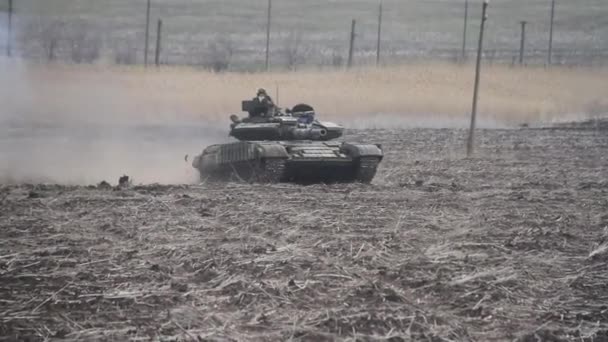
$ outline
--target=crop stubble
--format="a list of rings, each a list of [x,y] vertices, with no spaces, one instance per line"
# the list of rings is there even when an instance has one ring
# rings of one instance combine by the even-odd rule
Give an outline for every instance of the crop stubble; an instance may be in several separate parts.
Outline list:
[[[293,340],[374,339],[447,341],[452,340],[509,340],[536,341],[536,336],[550,341],[608,339],[608,179],[608,129],[578,128],[559,129],[483,130],[478,136],[477,156],[468,160],[462,157],[463,130],[370,130],[349,132],[350,139],[383,143],[387,153],[374,185],[288,185],[206,184],[194,186],[137,186],[129,189],[28,185],[0,187],[0,340],[54,338],[72,340],[142,340],[162,338],[181,340]]]

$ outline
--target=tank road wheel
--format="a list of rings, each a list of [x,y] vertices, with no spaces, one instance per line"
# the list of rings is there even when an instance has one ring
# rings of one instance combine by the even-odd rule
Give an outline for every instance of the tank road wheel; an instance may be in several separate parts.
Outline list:
[[[256,181],[263,183],[278,183],[282,180],[285,168],[285,160],[276,158],[269,158],[264,160],[263,160],[261,164],[256,173]]]
[[[380,158],[376,157],[361,157],[356,167],[354,180],[357,182],[369,184],[373,179],[376,173],[378,166],[380,162]]]

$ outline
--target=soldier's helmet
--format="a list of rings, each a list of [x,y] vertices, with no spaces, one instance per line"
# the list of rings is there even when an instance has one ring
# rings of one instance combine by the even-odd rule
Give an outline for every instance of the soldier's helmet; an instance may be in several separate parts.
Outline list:
[[[266,90],[262,88],[258,89],[257,95],[259,96],[262,95],[267,95]]]

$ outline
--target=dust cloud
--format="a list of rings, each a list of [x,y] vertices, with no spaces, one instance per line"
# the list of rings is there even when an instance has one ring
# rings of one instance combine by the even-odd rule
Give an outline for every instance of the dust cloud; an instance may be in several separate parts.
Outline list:
[[[352,118],[334,118],[333,121],[342,124],[351,129],[407,129],[420,128],[443,129],[468,129],[470,125],[470,118],[465,116],[459,117],[455,117],[449,114],[413,114],[405,116],[397,114],[380,113],[371,115],[359,115]],[[480,118],[476,124],[476,128],[487,129],[506,129],[518,127],[516,124],[487,118]]]
[[[118,118],[113,107],[112,98],[105,96],[89,97],[76,117],[73,109],[66,110],[66,115],[40,107],[39,97],[51,94],[40,94],[40,89],[32,86],[32,81],[28,76],[28,66],[13,60],[0,59],[0,72],[3,76],[0,82],[0,100],[2,104],[0,111],[0,184],[29,183],[49,183],[83,185],[96,184],[103,180],[115,185],[121,175],[129,175],[135,184],[161,183],[166,184],[189,184],[197,181],[198,175],[191,165],[192,157],[200,152],[207,144],[229,141],[226,128],[216,123],[207,123],[198,121],[170,120],[170,113],[161,120],[157,118],[153,120],[135,112],[129,117]],[[97,94],[112,93],[111,89],[105,92],[101,84],[94,90]],[[66,107],[79,100],[65,96]],[[136,109],[140,104],[134,98],[132,105]],[[62,89],[55,89],[55,94],[59,94]]]
[[[0,153],[0,183],[49,183],[86,185],[95,184],[104,179],[114,185],[120,176],[129,175],[136,184],[160,183],[169,184],[187,184],[196,182],[197,174],[190,164],[194,154],[199,153],[205,145],[212,142],[209,135],[205,136],[206,127],[180,127],[173,124],[165,126],[131,126],[121,125],[104,127],[99,125],[67,124],[60,122],[52,126],[38,126],[34,124],[3,126],[1,134]]]

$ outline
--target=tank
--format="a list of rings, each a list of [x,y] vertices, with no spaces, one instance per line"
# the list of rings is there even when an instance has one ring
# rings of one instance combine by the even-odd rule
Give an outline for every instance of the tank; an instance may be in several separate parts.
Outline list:
[[[382,147],[377,144],[362,144],[335,140],[343,136],[344,127],[333,123],[318,121],[313,107],[307,104],[300,104],[283,112],[279,108],[263,115],[252,115],[258,109],[253,101],[242,101],[242,111],[251,113],[248,117],[240,119],[237,115],[232,115],[229,135],[237,140],[236,142],[212,145],[204,149],[201,154],[195,157],[192,164],[199,172],[202,181],[211,180],[229,181],[234,180],[268,183],[288,182],[299,183],[334,183],[353,182],[370,183],[374,178],[377,168],[383,157]]]

